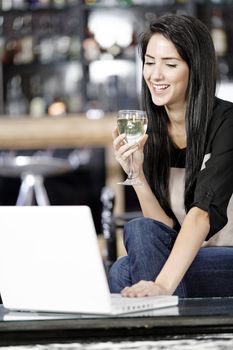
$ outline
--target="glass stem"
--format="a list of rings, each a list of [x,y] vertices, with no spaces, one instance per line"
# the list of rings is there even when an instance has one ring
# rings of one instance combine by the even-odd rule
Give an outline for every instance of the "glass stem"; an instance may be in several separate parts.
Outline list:
[[[130,155],[129,160],[129,168],[128,179],[133,179],[133,155],[134,154]]]

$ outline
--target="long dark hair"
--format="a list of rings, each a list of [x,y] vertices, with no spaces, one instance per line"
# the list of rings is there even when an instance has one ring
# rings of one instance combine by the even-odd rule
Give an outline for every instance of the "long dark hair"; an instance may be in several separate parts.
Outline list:
[[[205,143],[209,124],[213,111],[215,97],[216,79],[216,57],[213,42],[207,27],[199,20],[190,16],[169,14],[161,17],[151,22],[148,30],[140,35],[140,51],[143,64],[148,43],[151,37],[156,33],[160,33],[173,43],[182,59],[185,60],[189,68],[189,81],[187,91],[187,105],[185,118],[187,138],[185,192],[185,206],[187,211],[193,199],[193,189],[195,185],[197,175],[200,170],[205,150]],[[142,85],[142,108],[147,111],[149,121],[148,140],[145,146],[145,157],[144,168],[146,176],[151,188],[161,205],[168,215],[174,217],[170,208],[168,186],[170,162],[170,148],[171,142],[168,133],[168,117],[164,106],[156,106],[153,102],[149,90],[143,78]]]

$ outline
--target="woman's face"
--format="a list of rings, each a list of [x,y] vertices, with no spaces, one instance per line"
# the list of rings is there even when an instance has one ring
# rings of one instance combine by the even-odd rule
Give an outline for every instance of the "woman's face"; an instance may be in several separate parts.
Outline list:
[[[143,71],[143,75],[151,94],[153,103],[159,106],[164,106],[170,109],[179,109],[185,107],[186,94],[189,77],[189,68],[186,62],[181,58],[174,45],[171,41],[165,38],[162,34],[156,33],[151,38],[148,43],[145,57],[145,61]]]

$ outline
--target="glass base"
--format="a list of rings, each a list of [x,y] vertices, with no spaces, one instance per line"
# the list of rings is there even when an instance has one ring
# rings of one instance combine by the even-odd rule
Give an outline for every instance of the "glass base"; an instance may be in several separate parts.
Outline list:
[[[131,178],[133,179],[128,178],[124,181],[116,183],[120,185],[131,186],[139,186],[143,185],[143,182],[136,178]]]

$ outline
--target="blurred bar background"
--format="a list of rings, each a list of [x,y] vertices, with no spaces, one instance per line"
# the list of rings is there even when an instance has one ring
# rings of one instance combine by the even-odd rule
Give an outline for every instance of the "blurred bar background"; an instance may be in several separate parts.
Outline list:
[[[22,179],[21,169],[17,173],[4,166],[5,161],[19,156],[30,157],[52,157],[70,160],[71,164],[75,164],[69,171],[45,173],[44,183],[51,205],[88,204],[92,210],[97,231],[101,234],[101,191],[105,185],[112,186],[117,195],[115,210],[118,212],[138,210],[138,203],[131,189],[117,187],[116,183],[123,175],[114,160],[111,151],[111,131],[115,123],[115,116],[118,109],[135,109],[140,107],[141,64],[137,49],[138,36],[151,19],[168,12],[190,14],[202,20],[210,29],[219,63],[218,89],[217,94],[224,99],[233,100],[232,88],[233,72],[233,0],[220,0],[95,0],[0,0],[0,157],[3,161],[0,167],[0,205],[15,205]]]

